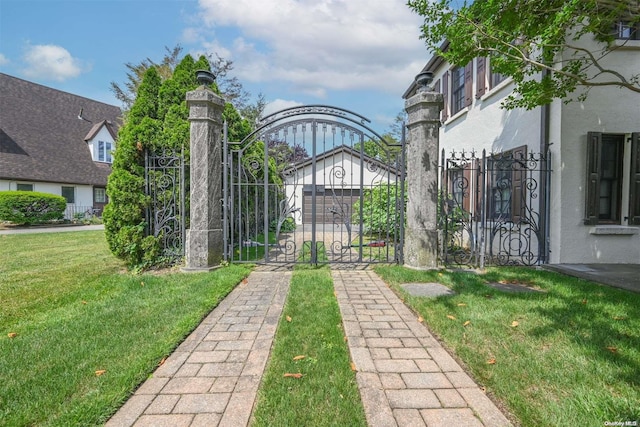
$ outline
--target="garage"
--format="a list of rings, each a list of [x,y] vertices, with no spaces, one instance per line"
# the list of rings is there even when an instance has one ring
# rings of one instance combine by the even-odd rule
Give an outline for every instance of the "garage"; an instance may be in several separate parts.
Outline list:
[[[341,223],[343,222],[341,215],[343,211],[350,216],[353,212],[353,206],[360,198],[360,188],[348,189],[335,189],[327,188],[322,185],[316,185],[316,202],[315,206],[317,223],[323,223],[328,224],[336,222]],[[305,185],[303,189],[303,199],[302,222],[309,225],[312,221],[313,204],[312,185]]]

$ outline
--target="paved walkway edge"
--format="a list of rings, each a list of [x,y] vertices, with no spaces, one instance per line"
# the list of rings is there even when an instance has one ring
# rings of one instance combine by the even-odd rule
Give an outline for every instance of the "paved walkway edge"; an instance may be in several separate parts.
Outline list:
[[[248,425],[256,398],[257,392],[270,352],[277,327],[290,285],[291,272],[269,272],[253,271],[245,282],[241,283],[224,299],[168,358],[107,423],[106,427],[152,427],[243,426]]]
[[[430,333],[427,329],[382,280],[372,271],[356,271],[334,270],[332,275],[352,359],[357,371],[356,375],[369,427],[418,426],[511,426],[510,422]]]

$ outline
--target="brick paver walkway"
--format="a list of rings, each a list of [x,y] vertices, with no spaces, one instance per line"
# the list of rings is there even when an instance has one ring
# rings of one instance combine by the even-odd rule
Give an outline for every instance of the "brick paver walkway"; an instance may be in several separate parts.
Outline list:
[[[430,333],[426,328],[374,272],[365,270],[354,271],[334,270],[332,274],[352,358],[357,370],[357,379],[368,423],[371,427],[394,426],[466,426],[506,426],[511,425],[507,419]]]
[[[248,424],[257,393],[289,287],[291,273],[253,271],[245,283],[238,285],[201,324],[154,373],[107,423],[107,427],[141,426],[159,427],[204,426],[208,427],[223,426],[238,427]]]
[[[366,270],[333,270],[332,274],[346,334],[368,423],[370,427],[435,426],[508,426],[510,421],[505,417],[399,299],[374,272]],[[291,272],[286,270],[267,271],[260,269],[252,272],[245,283],[238,285],[107,423],[107,427],[141,426],[174,427],[218,426],[243,427],[248,425],[289,287]]]

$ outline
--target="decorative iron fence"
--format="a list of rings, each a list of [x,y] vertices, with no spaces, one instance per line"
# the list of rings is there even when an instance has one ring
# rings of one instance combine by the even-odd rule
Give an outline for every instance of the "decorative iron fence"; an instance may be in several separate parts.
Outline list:
[[[547,263],[548,257],[548,201],[551,172],[550,167],[550,154],[530,153],[525,146],[497,154],[487,154],[484,149],[480,157],[474,152],[452,152],[448,158],[442,150],[438,224],[440,240],[439,244],[441,261],[446,265],[468,266],[484,268],[487,264],[506,265],[534,265]]]
[[[147,151],[145,157],[145,191],[150,201],[146,212],[147,234],[160,238],[162,252],[162,256],[175,262],[180,261],[184,255],[185,238],[188,213],[187,209],[188,189],[188,184],[185,180],[186,175],[185,171],[187,163],[182,152],[168,148],[164,148],[157,152]]]

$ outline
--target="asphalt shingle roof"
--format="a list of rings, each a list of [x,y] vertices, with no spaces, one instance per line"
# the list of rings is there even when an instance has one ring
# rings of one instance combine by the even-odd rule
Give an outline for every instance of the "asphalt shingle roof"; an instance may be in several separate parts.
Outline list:
[[[0,73],[0,179],[96,185],[105,186],[111,169],[109,165],[93,161],[85,138],[96,132],[95,126],[106,120],[113,128],[109,130],[114,135],[120,125],[122,113],[119,107],[64,92]],[[77,118],[82,109],[82,116],[92,122]]]

